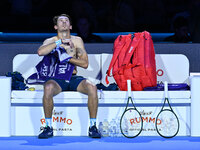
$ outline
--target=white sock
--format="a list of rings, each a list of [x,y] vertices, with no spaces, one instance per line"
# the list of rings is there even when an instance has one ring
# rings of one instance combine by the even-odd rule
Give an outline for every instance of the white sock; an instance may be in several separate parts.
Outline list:
[[[90,128],[95,125],[96,127],[96,118],[90,118]]]
[[[46,126],[52,127],[52,118],[45,118]]]

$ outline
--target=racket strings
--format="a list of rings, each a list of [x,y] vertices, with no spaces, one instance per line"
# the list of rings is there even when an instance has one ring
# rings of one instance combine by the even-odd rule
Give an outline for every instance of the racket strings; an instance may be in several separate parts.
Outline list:
[[[164,137],[172,137],[176,135],[179,129],[179,122],[177,116],[170,110],[163,110],[165,111],[161,111],[161,112],[158,116],[156,120],[156,124],[157,130],[160,135]]]
[[[133,109],[129,108],[131,109],[126,110],[121,119],[121,128],[122,134],[126,137],[135,137],[140,134],[140,133],[142,130],[142,126],[143,124],[141,116],[137,110]]]

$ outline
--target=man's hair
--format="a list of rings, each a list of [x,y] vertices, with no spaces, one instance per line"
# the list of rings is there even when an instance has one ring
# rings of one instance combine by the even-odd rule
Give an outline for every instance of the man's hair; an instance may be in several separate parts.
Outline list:
[[[72,21],[70,16],[66,14],[62,14],[60,15],[54,16],[53,21],[54,25],[57,25],[57,21],[59,17],[64,16],[68,18],[70,22],[70,25],[72,25]]]

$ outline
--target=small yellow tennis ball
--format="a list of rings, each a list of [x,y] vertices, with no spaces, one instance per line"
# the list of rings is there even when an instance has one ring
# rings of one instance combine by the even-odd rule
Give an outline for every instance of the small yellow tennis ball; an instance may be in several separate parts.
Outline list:
[[[35,91],[35,88],[34,87],[30,87],[29,89],[28,87],[28,91]]]

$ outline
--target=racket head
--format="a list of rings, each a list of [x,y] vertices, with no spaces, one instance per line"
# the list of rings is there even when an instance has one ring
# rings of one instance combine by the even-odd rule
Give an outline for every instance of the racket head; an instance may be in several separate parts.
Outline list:
[[[179,121],[177,115],[170,109],[164,109],[163,111],[162,109],[156,118],[155,126],[156,126],[157,133],[161,136],[165,138],[171,138],[177,135],[179,130]]]
[[[143,126],[143,122],[142,117],[138,110],[134,108],[128,108],[122,115],[121,119],[120,120],[120,128],[121,132],[124,136],[128,138],[132,138],[136,137],[141,133]]]

